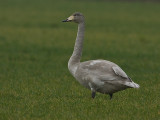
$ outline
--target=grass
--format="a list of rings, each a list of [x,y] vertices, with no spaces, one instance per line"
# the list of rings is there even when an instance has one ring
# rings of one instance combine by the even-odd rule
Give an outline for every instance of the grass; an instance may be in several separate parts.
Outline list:
[[[5,120],[9,119],[14,120],[21,119],[45,119],[49,120],[51,119],[58,120],[62,119],[81,120],[107,120],[115,120],[119,119],[134,120],[156,120],[160,119],[160,97],[159,93],[160,89],[160,55],[159,51],[160,47],[160,15],[160,4],[158,3],[125,2],[85,1],[58,1],[48,0],[44,1],[40,0],[16,0],[12,1],[8,0],[1,0],[0,3],[0,85],[0,119]],[[130,89],[114,94],[113,100],[109,101],[109,96],[101,94],[97,94],[96,98],[92,100],[90,95],[90,91],[84,88],[72,77],[67,68],[67,62],[72,53],[75,38],[77,30],[77,25],[69,23],[65,24],[60,21],[66,18],[75,11],[81,11],[86,17],[86,28],[84,48],[82,61],[93,59],[106,59],[114,62],[121,66],[133,80],[141,86],[140,90]]]

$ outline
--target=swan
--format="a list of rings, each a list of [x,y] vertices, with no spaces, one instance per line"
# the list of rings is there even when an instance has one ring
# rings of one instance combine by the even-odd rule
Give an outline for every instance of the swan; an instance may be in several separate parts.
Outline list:
[[[78,24],[78,30],[74,48],[74,50],[71,57],[70,58],[68,64],[68,68],[70,72],[77,81],[82,85],[87,88],[91,90],[91,97],[94,99],[97,91],[98,92],[105,94],[109,94],[110,98],[111,99],[112,99],[113,93],[123,90],[124,90],[127,88],[139,88],[140,86],[136,83],[134,83],[131,79],[119,66],[112,62],[105,60],[91,60],[83,62],[80,62],[80,61],[82,54],[83,42],[84,38],[85,24],[85,20],[83,14],[78,12],[75,12],[69,17],[61,22],[73,22]]]

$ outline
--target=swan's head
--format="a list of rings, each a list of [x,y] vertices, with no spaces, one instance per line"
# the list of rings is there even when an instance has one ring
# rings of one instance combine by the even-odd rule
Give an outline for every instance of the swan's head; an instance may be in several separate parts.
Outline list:
[[[76,12],[74,13],[69,17],[65,20],[61,21],[64,22],[72,22],[79,23],[84,22],[84,17],[82,13]]]

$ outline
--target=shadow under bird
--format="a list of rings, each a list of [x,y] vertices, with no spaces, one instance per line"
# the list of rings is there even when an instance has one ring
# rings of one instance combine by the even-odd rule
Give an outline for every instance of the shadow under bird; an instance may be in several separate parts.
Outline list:
[[[114,93],[123,90],[124,90],[127,88],[139,88],[140,86],[132,81],[131,79],[119,66],[112,62],[105,60],[91,60],[83,62],[80,62],[80,61],[82,54],[83,42],[84,38],[85,24],[85,20],[83,15],[82,14],[82,13],[77,12],[73,14],[65,20],[61,21],[64,22],[73,22],[78,24],[78,30],[75,44],[73,53],[69,60],[68,64],[68,68],[71,73],[80,84],[87,88],[91,90],[91,94],[92,98],[95,98],[96,92],[99,92],[104,94],[108,94],[110,95],[110,99],[112,99],[113,92]]]

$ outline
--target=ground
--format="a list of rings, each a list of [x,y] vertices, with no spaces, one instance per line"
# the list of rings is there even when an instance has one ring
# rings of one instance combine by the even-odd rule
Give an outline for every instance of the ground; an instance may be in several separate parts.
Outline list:
[[[115,120],[119,119],[134,120],[156,120],[160,119],[160,97],[159,93],[160,89],[160,55],[159,51],[160,45],[160,4],[147,2],[124,2],[86,1],[68,1],[60,0],[56,1],[50,0],[16,0],[12,1],[6,0],[0,2],[0,120],[15,119],[51,119],[58,120],[62,119],[81,120]],[[112,101],[107,95],[97,94],[93,101],[90,91],[79,84],[70,74],[67,67],[67,63],[72,53],[77,30],[77,25],[73,23],[65,23],[60,22],[76,11],[82,12],[85,16],[86,24],[85,40],[84,45],[82,61],[97,59],[105,59],[116,63],[137,83],[141,86],[140,89],[129,89],[114,94]]]

